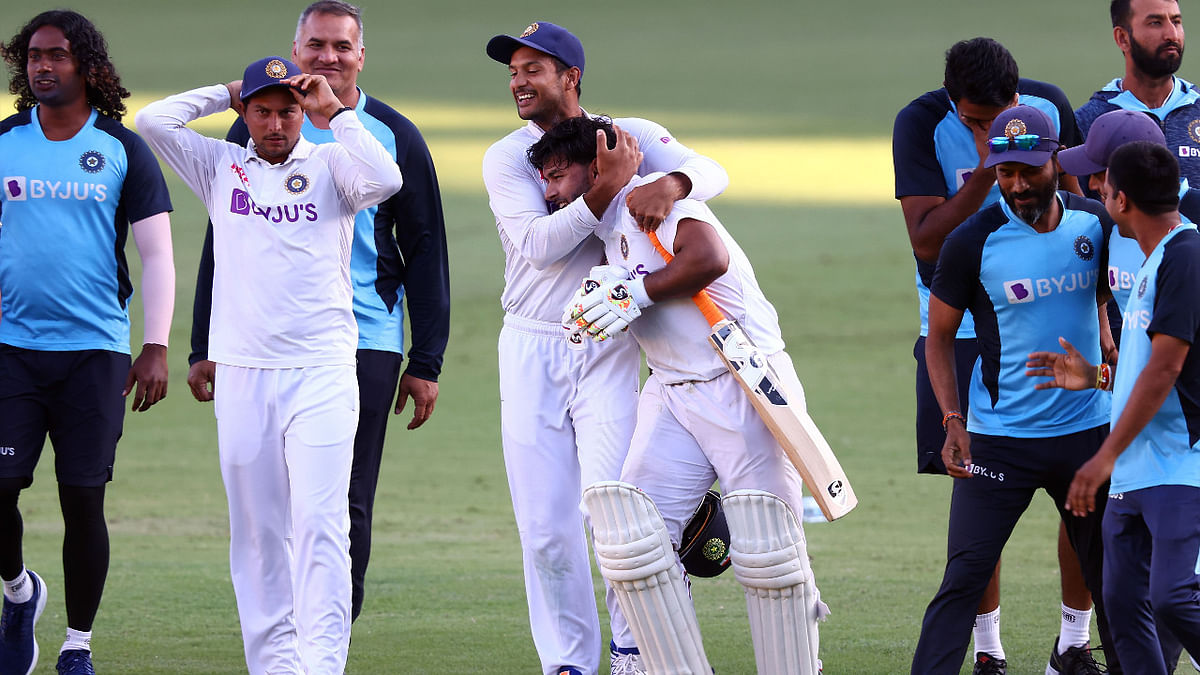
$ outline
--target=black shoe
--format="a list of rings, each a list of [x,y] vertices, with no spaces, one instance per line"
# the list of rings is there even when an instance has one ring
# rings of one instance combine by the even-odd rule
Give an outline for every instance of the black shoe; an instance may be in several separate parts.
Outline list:
[[[1005,659],[995,658],[991,654],[984,652],[980,652],[976,654],[976,659],[973,671],[973,675],[1005,675],[1007,671],[1007,663]]]
[[[1082,647],[1069,647],[1064,653],[1060,654],[1058,648],[1058,640],[1056,637],[1045,675],[1095,675],[1109,672],[1106,665],[1097,662],[1092,655],[1093,649],[1100,649],[1100,647],[1092,648],[1086,645]]]

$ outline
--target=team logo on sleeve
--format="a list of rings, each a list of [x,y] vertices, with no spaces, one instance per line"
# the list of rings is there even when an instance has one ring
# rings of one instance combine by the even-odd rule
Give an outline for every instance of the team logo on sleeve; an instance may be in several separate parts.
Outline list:
[[[79,159],[79,165],[85,172],[94,174],[100,172],[104,167],[106,162],[104,156],[100,153],[93,150],[89,150],[81,155]]]
[[[23,201],[27,199],[26,190],[26,178],[23,176],[10,177],[3,178],[4,189],[6,197],[11,201]]]
[[[1147,278],[1143,278],[1138,288],[1137,292],[1137,296],[1139,300],[1143,298],[1147,290]]]
[[[520,38],[524,38],[529,36],[536,32],[540,28],[539,24],[536,22],[531,24],[521,33]]]
[[[302,174],[296,173],[288,176],[285,180],[285,187],[288,192],[294,195],[300,195],[308,189],[310,183],[308,178]]]
[[[265,71],[268,76],[275,79],[282,79],[287,77],[288,73],[286,65],[280,59],[273,59],[265,65]]]
[[[620,243],[620,251],[622,255],[623,259],[628,259],[629,255],[629,246],[628,241],[625,234],[621,234]]]
[[[1018,304],[1031,302],[1035,299],[1032,279],[1028,278],[1017,280],[1004,282],[1003,287],[1009,304]]]
[[[1074,246],[1074,250],[1077,257],[1084,261],[1091,261],[1095,254],[1094,243],[1085,235],[1081,235],[1075,239]]]

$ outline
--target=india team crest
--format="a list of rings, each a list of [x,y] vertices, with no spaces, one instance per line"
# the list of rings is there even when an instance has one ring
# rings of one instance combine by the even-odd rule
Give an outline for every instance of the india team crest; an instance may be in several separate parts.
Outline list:
[[[728,556],[727,548],[724,542],[719,538],[714,537],[705,542],[702,548],[702,554],[706,559],[714,561],[720,561]]]
[[[308,189],[310,182],[308,178],[303,174],[296,173],[288,176],[285,180],[285,188],[290,194],[297,195],[301,194]]]
[[[1006,124],[1004,131],[1005,135],[1010,139],[1027,133],[1027,127],[1024,121],[1018,118],[1014,118]]]
[[[89,173],[100,173],[104,168],[104,156],[94,150],[89,150],[79,156],[79,168]]]
[[[280,59],[273,59],[266,64],[265,71],[268,76],[275,79],[282,79],[288,77],[288,71],[286,66]]]
[[[1078,258],[1084,261],[1090,261],[1094,258],[1095,251],[1093,243],[1087,235],[1081,235],[1074,241],[1074,251]]]
[[[628,241],[625,234],[621,234],[620,243],[620,251],[622,255],[623,259],[628,259],[629,255],[629,246]]]
[[[534,22],[527,27],[519,36],[520,38],[524,38],[529,36],[536,32],[540,27],[538,23]]]
[[[1188,133],[1193,142],[1200,143],[1200,119],[1194,119],[1188,123]]]

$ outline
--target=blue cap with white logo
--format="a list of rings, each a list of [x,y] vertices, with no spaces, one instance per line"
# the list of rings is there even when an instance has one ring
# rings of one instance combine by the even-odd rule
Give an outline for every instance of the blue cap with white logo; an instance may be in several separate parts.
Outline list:
[[[244,72],[240,97],[243,102],[264,89],[274,86],[288,86],[280,84],[282,80],[302,73],[301,69],[295,64],[290,61],[277,56],[269,56],[258,60],[248,65]]]
[[[558,58],[569,67],[577,67],[583,73],[585,62],[583,46],[578,38],[567,30],[555,24],[543,21],[530,24],[520,36],[497,35],[488,42],[486,49],[488,56],[501,63],[508,65],[514,52],[522,46],[526,46]]]

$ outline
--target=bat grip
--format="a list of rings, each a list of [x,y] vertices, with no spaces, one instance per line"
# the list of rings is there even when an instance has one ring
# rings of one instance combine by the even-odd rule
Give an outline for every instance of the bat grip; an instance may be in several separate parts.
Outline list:
[[[705,290],[701,290],[691,297],[711,327],[727,319],[710,297]],[[655,249],[669,264],[675,256],[665,248],[657,236],[656,232],[648,232],[648,238]]]

